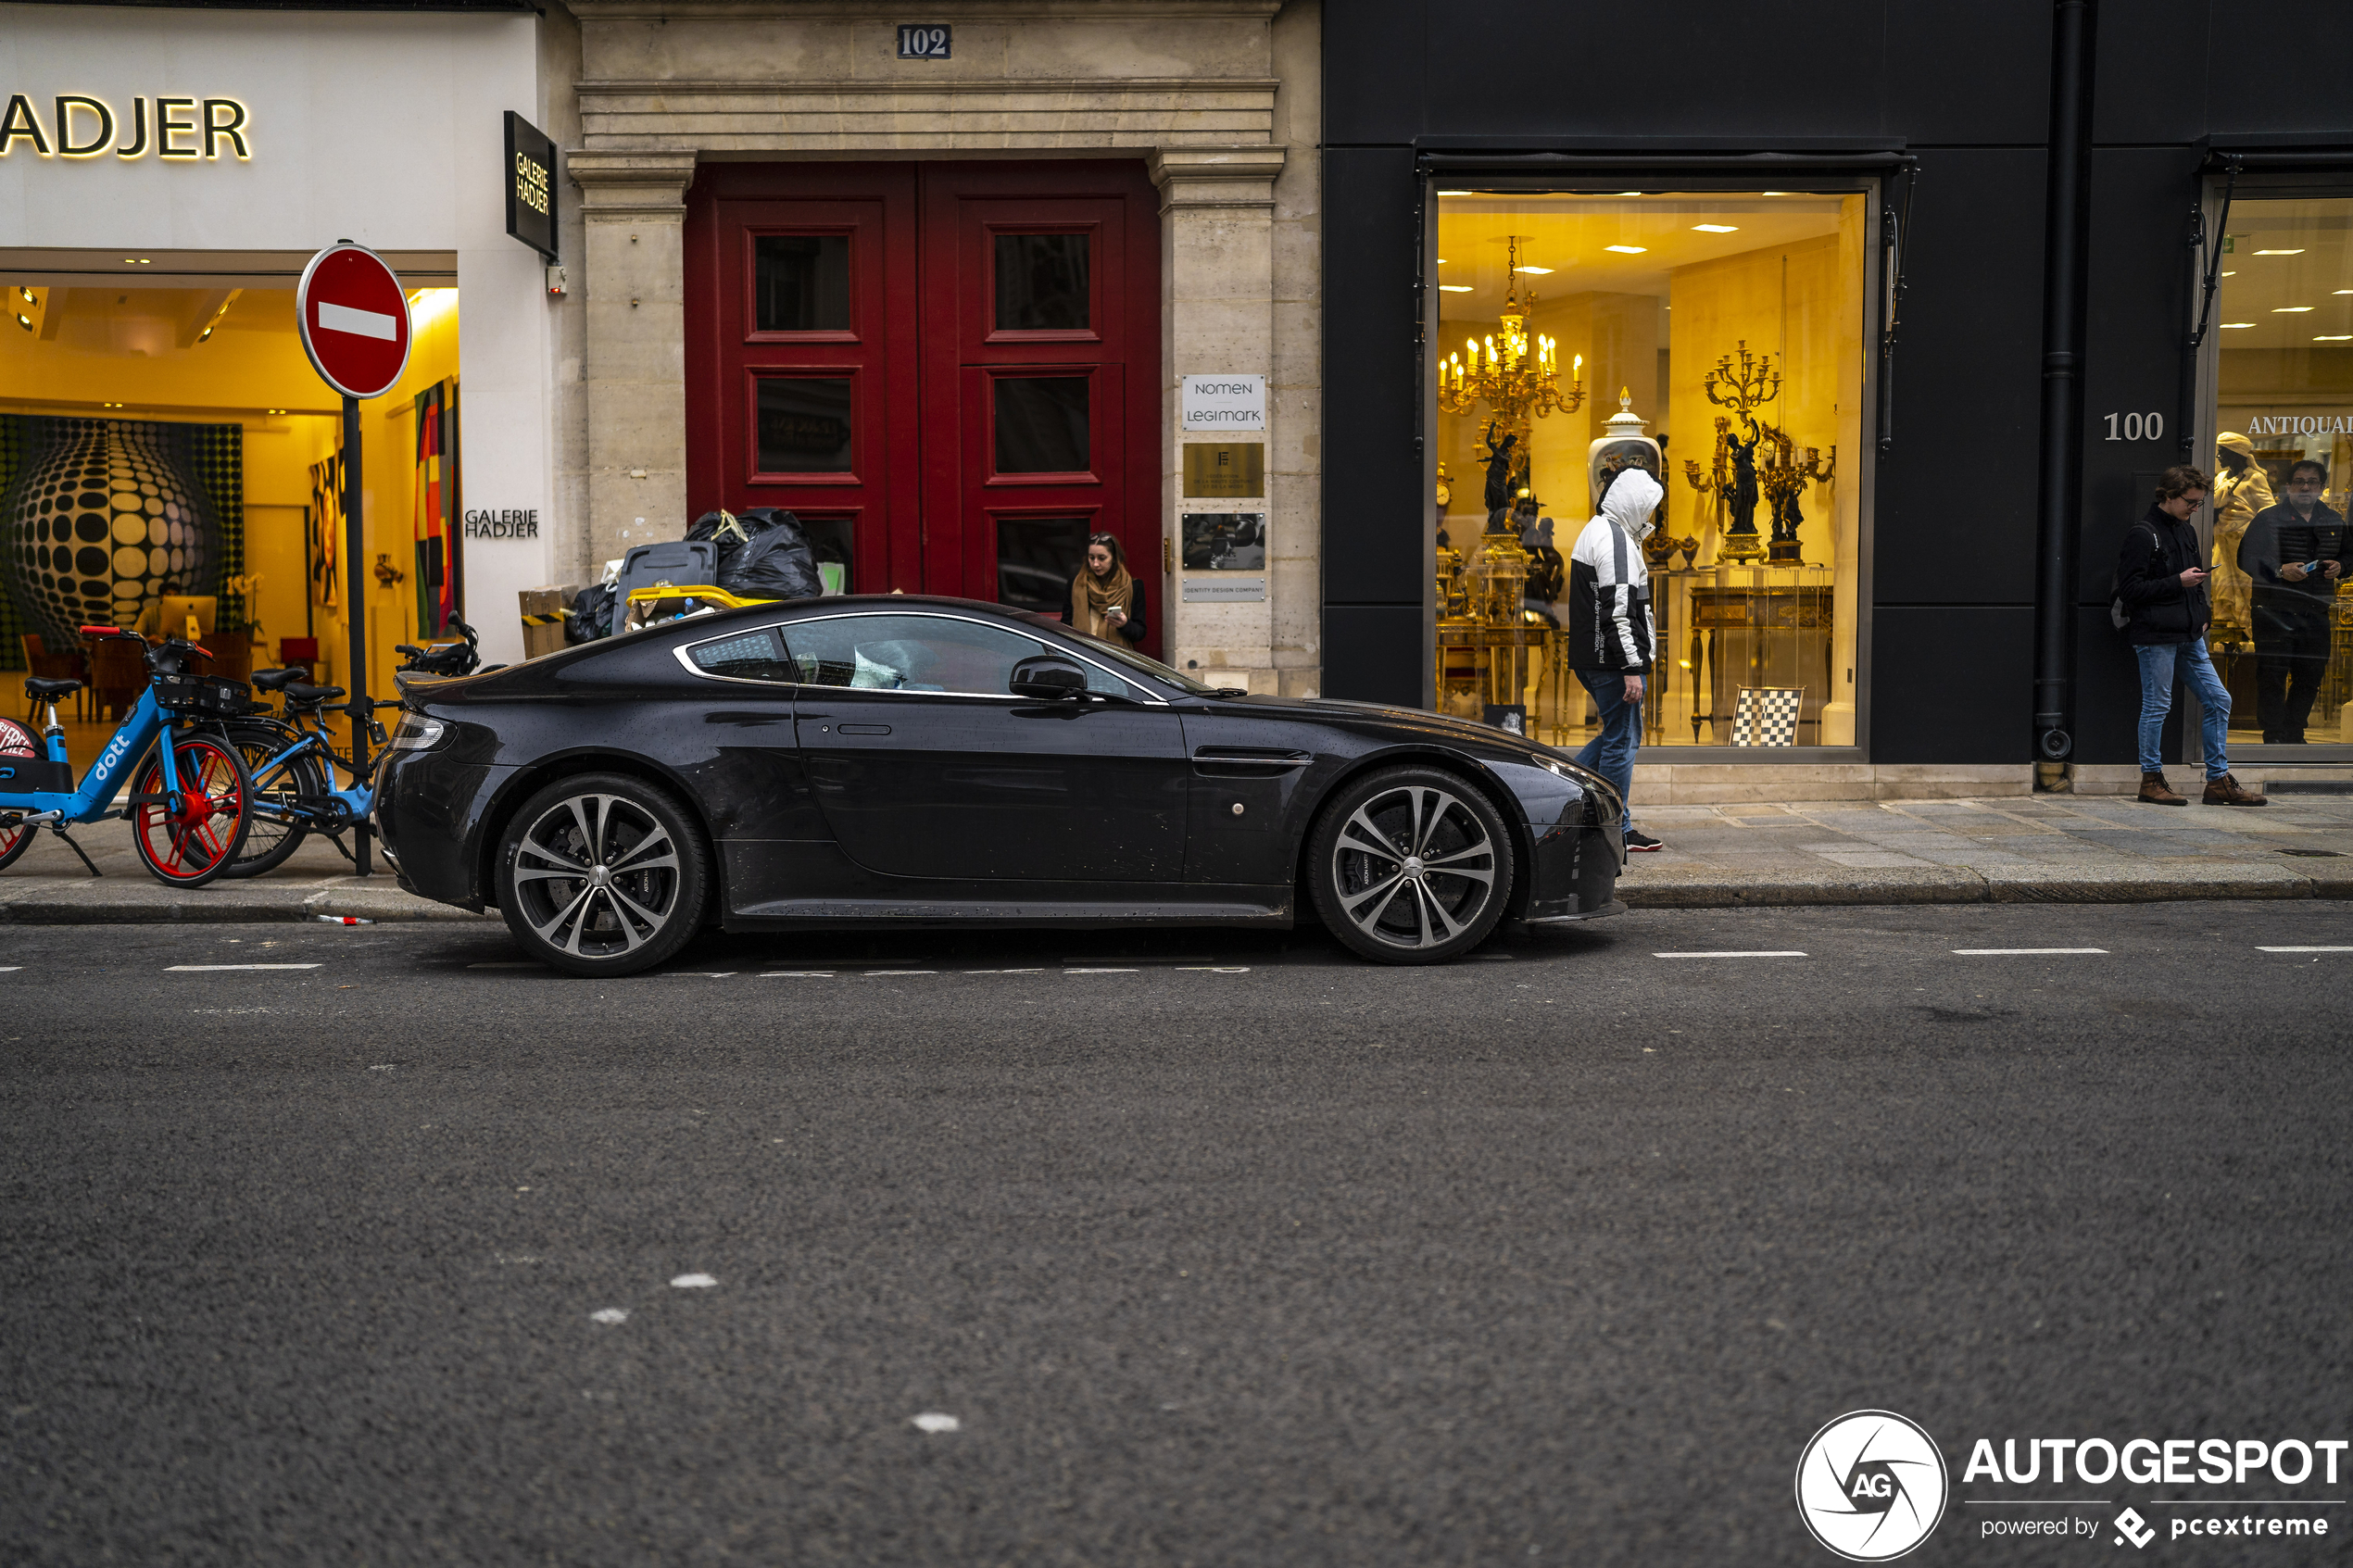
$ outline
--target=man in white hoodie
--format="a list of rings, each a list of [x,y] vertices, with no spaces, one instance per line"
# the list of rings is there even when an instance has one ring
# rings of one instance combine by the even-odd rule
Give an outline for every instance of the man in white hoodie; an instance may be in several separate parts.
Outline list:
[[[1655,511],[1664,495],[1660,485],[1646,470],[1630,466],[1618,470],[1604,484],[1597,514],[1582,529],[1569,558],[1567,663],[1594,700],[1600,715],[1601,732],[1578,753],[1574,761],[1606,779],[1624,799],[1629,797],[1633,766],[1642,730],[1645,675],[1653,659],[1653,631],[1648,569],[1641,546],[1653,530]],[[1629,822],[1623,838],[1629,852],[1660,849],[1660,841],[1634,829]]]

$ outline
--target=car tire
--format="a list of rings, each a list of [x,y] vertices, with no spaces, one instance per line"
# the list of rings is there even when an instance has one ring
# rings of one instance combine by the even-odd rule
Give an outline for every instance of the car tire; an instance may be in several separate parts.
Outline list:
[[[1516,867],[1515,842],[1507,823],[1480,790],[1457,774],[1433,767],[1404,766],[1382,770],[1348,783],[1325,805],[1310,839],[1305,870],[1309,897],[1321,922],[1346,946],[1362,957],[1392,965],[1444,962],[1478,947],[1496,929],[1510,900]]]
[[[668,791],[623,773],[586,773],[558,780],[532,796],[510,821],[499,844],[497,902],[511,932],[529,956],[578,975],[617,976],[638,972],[673,958],[701,928],[711,885],[710,853],[692,814]]]

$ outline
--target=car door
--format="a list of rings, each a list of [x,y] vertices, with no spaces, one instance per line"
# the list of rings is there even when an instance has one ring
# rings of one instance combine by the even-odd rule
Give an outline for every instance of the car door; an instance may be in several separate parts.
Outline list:
[[[1049,701],[1013,696],[1007,680],[1021,659],[1067,648],[978,616],[915,610],[814,617],[781,628],[800,679],[795,729],[807,776],[835,841],[860,867],[887,875],[930,880],[1176,884],[1182,878],[1189,768],[1177,716],[1156,698],[1105,669],[1089,664],[1091,696]]]

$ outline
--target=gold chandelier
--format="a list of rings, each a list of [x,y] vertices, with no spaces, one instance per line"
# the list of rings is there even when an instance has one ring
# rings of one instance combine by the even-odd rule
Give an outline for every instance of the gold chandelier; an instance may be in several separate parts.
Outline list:
[[[1557,345],[1551,335],[1529,335],[1526,324],[1535,295],[1524,304],[1516,298],[1517,236],[1507,236],[1507,294],[1500,320],[1501,334],[1469,338],[1462,354],[1451,354],[1439,367],[1438,406],[1449,414],[1467,414],[1478,403],[1488,404],[1504,431],[1528,437],[1532,418],[1577,410],[1582,404],[1581,355],[1574,357],[1570,385],[1565,393],[1557,383]]]

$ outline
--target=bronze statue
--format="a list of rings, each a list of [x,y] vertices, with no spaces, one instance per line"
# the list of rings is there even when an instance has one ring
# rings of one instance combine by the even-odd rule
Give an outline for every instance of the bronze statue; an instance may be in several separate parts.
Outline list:
[[[1491,420],[1485,436],[1491,454],[1485,464],[1487,472],[1484,498],[1489,513],[1487,530],[1491,533],[1502,531],[1510,508],[1514,476],[1512,452],[1517,442],[1517,434],[1505,434],[1500,444],[1495,441],[1496,421]]]

